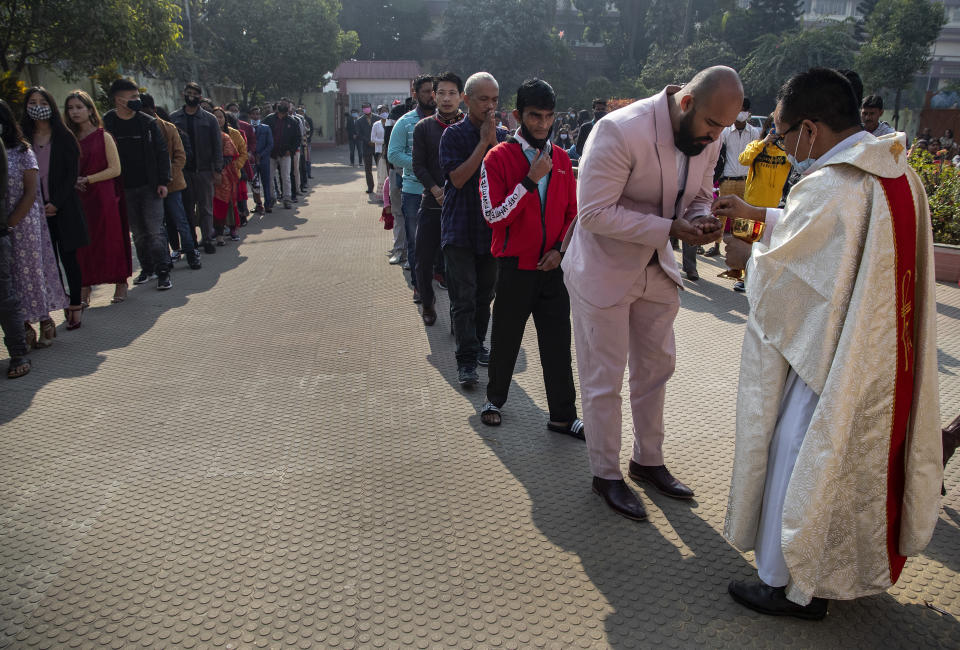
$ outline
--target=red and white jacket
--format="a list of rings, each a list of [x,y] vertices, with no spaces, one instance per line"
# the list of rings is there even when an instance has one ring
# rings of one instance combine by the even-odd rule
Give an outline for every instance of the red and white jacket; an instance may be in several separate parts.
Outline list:
[[[547,143],[553,164],[543,209],[537,185],[526,178],[531,165],[524,152],[533,148],[518,132],[486,153],[481,169],[480,188],[482,208],[487,223],[493,229],[491,252],[496,257],[517,257],[519,270],[534,270],[545,252],[552,248],[559,249],[567,230],[577,215],[576,181],[568,154],[560,148]]]

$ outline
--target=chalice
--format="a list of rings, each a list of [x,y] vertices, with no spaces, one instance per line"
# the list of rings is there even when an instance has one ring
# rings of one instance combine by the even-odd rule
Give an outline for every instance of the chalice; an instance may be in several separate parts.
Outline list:
[[[765,228],[765,222],[739,217],[731,219],[724,217],[720,217],[724,222],[724,233],[728,232],[740,240],[753,244],[761,239]],[[717,276],[721,278],[727,278],[742,281],[745,275],[745,269],[727,269]]]

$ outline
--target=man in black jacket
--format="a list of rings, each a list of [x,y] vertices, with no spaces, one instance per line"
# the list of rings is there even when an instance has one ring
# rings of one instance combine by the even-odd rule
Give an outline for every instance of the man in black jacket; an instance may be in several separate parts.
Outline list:
[[[188,219],[192,228],[199,226],[201,233],[200,240],[206,254],[216,253],[214,243],[213,202],[214,188],[220,181],[220,175],[223,169],[222,142],[221,131],[216,117],[201,108],[200,103],[202,95],[200,85],[190,81],[183,90],[184,106],[170,115],[170,121],[180,129],[188,134],[193,150],[193,156],[188,159],[183,171],[187,187],[184,191],[183,198]]]
[[[374,183],[372,170],[373,166],[373,158],[375,151],[375,146],[371,139],[372,127],[374,122],[378,119],[372,113],[372,107],[369,101],[362,104],[362,114],[356,121],[356,138],[361,143],[363,155],[363,162],[365,171],[367,186],[367,194],[373,193]]]
[[[593,115],[594,119],[581,125],[576,145],[576,150],[578,155],[582,157],[587,139],[593,127],[607,112],[607,99],[597,98],[593,102]]]
[[[290,114],[290,103],[284,99],[276,105],[276,112],[270,114],[262,122],[272,130],[274,144],[271,153],[271,179],[276,177],[279,169],[281,184],[281,198],[285,209],[291,208],[291,170],[293,154],[300,145],[301,133],[299,123]]]
[[[443,201],[445,176],[440,166],[439,147],[441,136],[447,127],[462,120],[465,115],[459,109],[463,86],[462,80],[453,72],[447,72],[434,79],[437,108],[437,113],[419,121],[413,129],[413,172],[424,188],[418,218],[418,226],[416,234],[415,263],[411,263],[422,301],[422,319],[427,326],[433,325],[437,318],[433,285],[434,262],[440,247],[441,233],[441,212]]]
[[[156,119],[141,111],[142,105],[137,84],[127,79],[117,79],[110,87],[109,96],[116,107],[103,116],[105,129],[110,132],[116,142],[121,165],[127,213],[138,257],[142,267],[140,275],[134,280],[134,284],[144,284],[154,272],[157,276],[159,291],[172,288],[169,271],[170,261],[163,223],[164,213],[163,199],[167,196],[171,175],[171,168],[165,136]]]

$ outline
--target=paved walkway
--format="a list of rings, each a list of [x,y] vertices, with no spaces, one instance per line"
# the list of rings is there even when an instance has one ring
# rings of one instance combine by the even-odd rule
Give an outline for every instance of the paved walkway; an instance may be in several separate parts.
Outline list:
[[[243,229],[244,239],[204,258],[202,272],[177,267],[171,292],[137,286],[123,305],[109,305],[110,288],[97,289],[80,331],[59,331],[53,348],[36,352],[30,377],[0,386],[0,647],[555,647],[960,647],[960,461],[950,467],[941,519],[926,555],[909,560],[901,582],[886,595],[832,604],[827,620],[817,623],[763,618],[731,602],[725,591],[729,579],[753,576],[752,554],[741,555],[720,536],[731,469],[739,348],[748,304],[725,280],[714,280],[720,264],[700,258],[702,281],[684,293],[677,323],[678,369],[668,389],[666,457],[670,467],[698,493],[689,505],[646,492],[650,523],[634,523],[613,515],[592,492],[584,443],[546,431],[545,399],[534,339],[526,338],[502,428],[485,428],[476,414],[484,393],[458,388],[444,292],[437,326],[424,329],[399,269],[386,264],[390,235],[379,228],[379,208],[367,203],[361,172],[345,166],[346,150],[318,154],[313,189],[294,211],[278,210]],[[938,287],[942,410],[944,423],[960,410],[960,289]]]

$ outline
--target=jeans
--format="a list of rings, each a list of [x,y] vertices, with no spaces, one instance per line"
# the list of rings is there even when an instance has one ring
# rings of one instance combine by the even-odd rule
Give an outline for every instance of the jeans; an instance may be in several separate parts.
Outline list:
[[[170,263],[166,235],[163,227],[164,203],[153,186],[145,185],[134,188],[124,188],[125,196],[130,227],[133,234],[135,249],[143,271],[160,274],[168,271]]]
[[[0,322],[4,335],[4,343],[11,359],[21,358],[27,356],[28,350],[25,334],[24,324],[25,320],[20,305],[18,296],[13,286],[11,267],[13,259],[13,252],[9,236],[0,236]]]
[[[358,139],[355,138],[349,142],[350,152],[351,167],[353,165],[355,159],[354,155],[356,152],[356,160],[358,163],[362,163],[363,157],[363,143]]]
[[[169,192],[163,202],[168,231],[172,227],[178,236],[180,246],[172,246],[175,240],[171,237],[171,247],[181,251],[185,254],[196,249],[196,244],[194,237],[193,230],[188,223],[183,202],[182,191]]]
[[[290,185],[291,177],[291,156],[288,154],[278,158],[270,158],[270,175],[271,181],[279,172],[281,187],[281,193],[277,200],[288,202],[291,197],[291,189]]]
[[[490,304],[494,296],[497,277],[497,261],[491,254],[477,254],[470,248],[448,245],[443,248],[446,264],[446,279],[451,306],[451,310],[456,346],[456,356],[458,367],[476,367],[477,359],[486,336],[490,318]]]
[[[208,242],[214,238],[213,212],[214,182],[212,171],[185,171],[184,175],[188,186],[183,192],[182,200],[191,230],[199,225],[200,231],[199,241]],[[193,235],[191,239],[197,239]]]
[[[271,175],[271,160],[268,156],[264,156],[258,161],[255,172],[259,175],[259,180],[263,197],[264,205],[269,207],[273,206],[275,202],[273,196],[273,185]]]
[[[390,196],[391,208],[394,219],[394,238],[393,255],[399,255],[406,260],[407,255],[407,241],[406,236],[405,221],[403,217],[402,208],[401,174],[391,171],[390,174]]]
[[[487,400],[501,408],[506,401],[527,321],[532,314],[537,334],[539,352],[551,421],[569,422],[576,418],[576,392],[572,373],[570,299],[564,284],[562,271],[559,267],[551,271],[518,270],[518,258],[498,258],[498,273],[492,323],[490,360],[488,372]]]
[[[295,198],[300,192],[299,172],[300,158],[301,156],[299,148],[292,155],[290,172],[291,192],[291,198]]]
[[[414,267],[417,259],[416,254],[416,237],[418,222],[418,216],[422,195],[402,192],[402,198],[401,202],[407,246],[407,259],[411,266],[411,270],[415,271]],[[412,275],[412,284],[414,288],[417,288],[416,276],[415,272]]]
[[[433,276],[436,256],[440,249],[441,235],[441,208],[421,208],[418,217],[418,224],[416,236],[416,247],[417,256],[416,263],[411,263],[412,269],[416,277],[416,286],[419,290],[425,309],[433,306],[435,297],[433,285]]]

